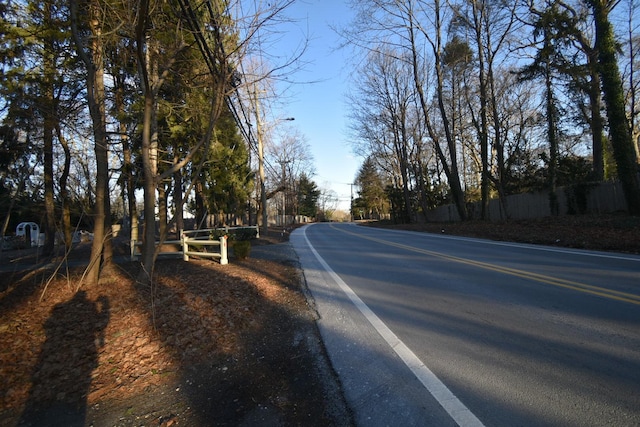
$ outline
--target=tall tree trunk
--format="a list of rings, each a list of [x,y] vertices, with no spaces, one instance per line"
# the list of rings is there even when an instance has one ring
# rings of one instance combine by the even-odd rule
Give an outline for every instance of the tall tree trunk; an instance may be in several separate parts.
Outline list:
[[[614,157],[616,161],[618,173],[624,192],[629,213],[636,215],[640,215],[640,183],[638,179],[638,166],[634,147],[625,111],[624,95],[616,55],[617,46],[612,27],[608,16],[610,9],[617,2],[606,0],[589,0],[593,13],[596,32],[596,49],[599,53],[599,68],[602,81],[602,87],[609,125]]]
[[[43,130],[44,171],[44,189],[45,219],[46,226],[44,230],[45,234],[45,244],[43,250],[43,255],[51,255],[54,251],[56,226],[55,216],[56,217],[54,197],[53,145],[54,125],[50,112],[46,111],[45,116]],[[47,98],[45,110],[50,110],[52,92],[53,88],[48,87],[45,95]]]
[[[167,222],[168,224],[167,215],[167,191],[166,186],[164,182],[160,182],[158,186],[158,210],[159,230],[160,240],[165,240],[167,235]]]
[[[559,207],[557,193],[557,173],[558,139],[556,125],[556,108],[553,93],[550,58],[549,55],[546,55],[545,62],[545,86],[547,125],[547,131],[549,146],[548,182],[549,190],[549,204],[551,215],[556,216],[559,214]],[[550,42],[548,36],[548,32],[545,28],[545,50],[549,51],[548,45]]]
[[[78,30],[78,1],[71,1],[72,19],[72,28],[78,54],[85,64],[87,71],[87,99],[93,128],[94,142],[94,151],[96,159],[96,173],[95,202],[93,215],[94,231],[94,238],[91,249],[90,262],[85,273],[85,279],[88,284],[94,284],[98,282],[105,243],[110,247],[111,232],[105,234],[106,229],[110,226],[109,210],[108,173],[108,155],[105,104],[104,69],[104,50],[101,25],[104,19],[101,6],[97,0],[93,0],[88,6],[88,23],[91,35],[89,43],[89,52],[85,52],[84,43]],[[108,256],[105,264],[110,263],[110,256]]]
[[[602,181],[605,177],[604,152],[605,148],[604,121],[601,114],[602,99],[601,92],[602,94],[601,80],[599,70],[599,55],[597,47],[592,46],[592,38],[576,28],[574,32],[573,36],[586,56],[588,75],[590,79],[586,89],[589,100],[590,117],[588,121],[590,126],[592,139],[593,179],[597,181]],[[574,19],[577,19],[579,15],[575,9],[568,5],[563,3],[562,7],[569,12]],[[632,111],[634,102],[633,97],[634,91],[632,91]]]
[[[174,178],[173,199],[174,203],[175,219],[176,229],[179,237],[181,231],[184,230],[184,218],[183,193],[182,172],[178,170],[174,174]],[[176,151],[174,154],[173,165],[177,164],[179,160],[178,156]],[[177,147],[175,150],[177,151]]]
[[[70,206],[68,193],[67,182],[70,170],[71,158],[71,152],[67,141],[62,134],[60,127],[57,124],[56,128],[57,136],[60,143],[63,148],[65,155],[63,170],[59,179],[60,193],[60,197],[62,205],[62,220],[63,230],[65,249],[65,253],[68,253],[72,245],[72,232]]]
[[[43,98],[40,107],[44,116],[43,131],[44,172],[45,226],[45,243],[42,254],[49,255],[53,254],[55,242],[56,223],[55,220],[56,215],[55,211],[54,192],[53,147],[54,130],[55,126],[54,109],[54,84],[55,74],[54,45],[51,34],[52,22],[52,1],[48,0],[43,6],[44,19],[43,20],[44,27],[48,30],[49,35],[45,36],[43,54],[43,65],[44,83]],[[40,236],[36,236],[37,242]]]
[[[482,38],[482,32],[485,10],[484,1],[473,0],[472,5],[474,23],[473,27],[477,50],[479,88],[480,92],[480,127],[479,131],[481,162],[481,219],[487,219],[488,214],[489,194],[489,166],[488,117],[488,104],[487,75],[485,62],[485,49],[488,48],[485,44]]]
[[[435,58],[435,65],[437,81],[437,99],[440,116],[445,133],[446,140],[449,150],[449,163],[439,143],[440,138],[431,125],[430,113],[422,84],[421,74],[422,70],[418,60],[419,55],[415,37],[415,28],[413,10],[408,11],[408,25],[409,37],[412,59],[413,76],[420,103],[421,111],[424,117],[429,135],[434,142],[434,148],[448,180],[453,200],[461,220],[467,220],[468,216],[457,163],[456,144],[452,134],[444,103],[442,67],[442,35],[440,11],[440,0],[435,0],[434,5],[435,21],[436,25],[435,32],[435,40],[432,44],[433,53]]]
[[[499,199],[501,215],[501,219],[510,219],[508,201],[505,186],[506,175],[505,153],[500,122],[500,113],[497,99],[496,98],[495,77],[493,69],[492,62],[490,62],[488,72],[488,78],[491,95],[491,109],[493,118],[494,138],[493,148],[495,152],[497,176],[494,183],[499,195]]]
[[[603,154],[604,148],[604,128],[603,119],[601,113],[601,80],[598,72],[597,59],[597,53],[592,48],[588,55],[588,63],[591,80],[589,84],[589,93],[591,122],[592,144],[593,167],[594,177],[595,181],[602,181],[604,178],[604,158]]]
[[[427,181],[425,178],[427,174],[426,168],[419,154],[417,155],[415,160],[416,164],[415,168],[416,170],[415,175],[417,178],[417,184],[419,192],[419,198],[420,206],[422,210],[424,221],[428,221],[428,211],[429,209]]]
[[[130,221],[130,234],[129,238],[130,244],[135,244],[139,238],[139,226],[138,215],[135,192],[135,178],[133,174],[133,167],[130,142],[123,131],[127,131],[123,128],[125,124],[121,124],[123,152],[124,163],[123,168],[125,172],[125,176],[127,193],[127,202]],[[133,250],[133,246],[129,249]]]
[[[636,23],[634,17],[637,7],[637,3],[633,0],[629,0],[628,5],[628,46],[629,68],[628,72],[629,80],[628,84],[630,89],[630,116],[629,125],[632,141],[636,154],[636,161],[640,164],[640,133],[637,128],[636,116],[638,108],[637,97],[635,88],[637,87],[636,80],[636,62],[638,55],[633,46],[637,43],[634,35]]]
[[[153,144],[152,129],[153,111],[155,107],[155,102],[151,89],[145,91],[142,142],[143,185],[144,195],[144,232],[142,248],[142,268],[138,280],[144,283],[149,283],[151,279],[156,256],[155,251],[155,220],[156,190],[157,164],[154,160],[157,154],[157,148]]]
[[[205,205],[205,199],[203,186],[201,181],[197,181],[194,187],[196,212],[195,216],[196,222],[196,228],[207,228],[202,226],[205,221],[207,213],[207,209]]]
[[[126,124],[123,121],[119,121],[119,134],[122,147],[123,156],[122,175],[123,184],[127,198],[127,211],[129,218],[130,229],[129,242],[138,242],[138,217],[135,193],[135,186],[134,167],[132,159],[132,155],[131,144],[127,132]],[[114,92],[115,90],[114,104],[117,117],[124,117],[125,111],[125,86],[126,76],[122,73],[116,73]]]
[[[142,268],[138,280],[143,283],[149,283],[151,279],[155,258],[155,220],[156,186],[155,179],[157,174],[154,167],[154,163],[151,158],[154,151],[151,142],[151,129],[152,111],[155,104],[151,93],[145,93],[144,113],[142,139],[142,153],[143,174],[144,178],[143,182],[144,198],[144,232],[142,248]]]
[[[157,145],[155,116],[156,118],[155,82],[155,59],[151,40],[147,40],[147,28],[149,13],[149,0],[141,0],[137,12],[138,21],[136,27],[136,50],[138,62],[138,67],[144,95],[144,103],[142,131],[142,151],[141,149],[143,171],[144,209],[144,233],[142,247],[142,265],[137,279],[142,283],[151,283],[156,256],[155,243],[155,216],[157,177]]]
[[[392,113],[393,143],[395,154],[398,160],[398,165],[401,179],[403,207],[400,219],[401,223],[410,223],[412,215],[411,204],[411,198],[409,186],[409,158],[407,150],[408,138],[406,128],[406,122],[407,118],[406,109],[402,104],[403,100],[397,99],[399,112]]]
[[[91,262],[89,266],[87,275],[88,283],[93,284],[98,282],[102,259],[105,245],[112,235],[104,232],[110,227],[110,205],[108,187],[108,152],[106,124],[104,75],[104,50],[100,25],[103,21],[101,5],[95,0],[91,5],[91,23],[93,36],[92,41],[93,69],[87,74],[91,81],[88,92],[90,97],[89,106],[92,119],[94,134],[94,151],[96,159],[96,194],[94,212],[94,238],[91,251]]]

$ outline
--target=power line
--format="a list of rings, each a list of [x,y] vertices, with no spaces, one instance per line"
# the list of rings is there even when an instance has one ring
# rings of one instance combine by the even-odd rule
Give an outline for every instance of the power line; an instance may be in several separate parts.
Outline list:
[[[215,47],[225,59],[225,64],[219,64],[201,29],[198,19],[192,6],[189,0],[178,0],[185,21],[190,28],[205,62],[211,75],[215,78],[219,78],[221,73],[216,67],[228,67],[224,45],[221,39],[220,31],[220,27],[217,22],[217,18],[210,0],[203,2],[197,9],[205,5],[211,19],[214,36]],[[250,147],[255,149],[255,140],[252,134],[247,115],[242,103],[236,82],[236,77],[232,75],[232,86],[236,94],[241,111],[245,121],[242,121],[240,116],[232,100],[230,95],[225,95],[225,102],[234,119],[238,128]],[[243,126],[246,121],[248,127]]]
[[[185,21],[190,28],[211,75],[215,78],[220,77],[220,73],[216,66],[221,67],[227,67],[229,64],[219,64],[215,56],[212,52],[211,48],[204,35],[195,12],[189,0],[178,0]],[[233,92],[237,103],[237,108],[231,95],[225,95],[225,102],[234,119],[242,135],[246,140],[250,150],[257,154],[257,143],[256,138],[252,131],[251,125],[247,112],[243,103],[242,96],[238,86],[235,75],[232,79]],[[208,12],[212,21],[212,27],[216,44],[215,48],[219,49],[219,52],[223,58],[227,58],[221,38],[220,31],[220,27],[217,23],[217,18],[210,0],[206,0],[197,7],[198,10],[204,5]],[[279,173],[274,166],[264,158],[264,166],[270,170],[271,174],[276,175]],[[241,61],[240,63],[242,75],[246,75]]]

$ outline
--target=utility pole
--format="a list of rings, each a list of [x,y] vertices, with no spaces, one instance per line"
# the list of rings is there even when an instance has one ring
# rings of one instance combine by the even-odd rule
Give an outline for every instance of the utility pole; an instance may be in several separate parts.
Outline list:
[[[258,172],[260,183],[260,208],[258,213],[258,217],[262,216],[262,222],[260,226],[260,233],[265,236],[268,234],[268,221],[267,198],[265,179],[265,165],[264,148],[262,127],[262,123],[260,115],[260,108],[258,94],[258,90],[254,87],[253,93],[254,99],[254,104],[256,119],[256,128],[259,164],[258,167]],[[287,118],[281,119],[278,121],[292,121],[296,119],[289,117]]]
[[[282,194],[282,222],[281,224],[283,228],[285,226],[286,218],[286,165],[292,161],[288,160],[283,160],[278,162],[281,164],[282,170],[282,189],[283,187]]]
[[[257,94],[257,91],[254,91],[255,103],[256,125],[258,150],[259,164],[259,169],[260,189],[261,195],[260,208],[262,212],[262,221],[260,233],[266,237],[268,230],[268,216],[266,203],[267,203],[265,184],[264,159],[264,151],[262,137],[261,121],[259,113],[259,102]]]

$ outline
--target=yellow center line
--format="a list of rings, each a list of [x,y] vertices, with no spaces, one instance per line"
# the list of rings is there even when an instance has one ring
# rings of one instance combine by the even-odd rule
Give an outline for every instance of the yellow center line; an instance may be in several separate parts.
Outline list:
[[[573,290],[619,301],[630,303],[636,305],[640,305],[640,295],[623,292],[578,282],[562,279],[528,271],[487,263],[445,254],[385,240],[367,236],[332,226],[335,230],[364,239],[405,250],[422,254],[454,262],[478,267],[484,269],[514,276],[547,284],[554,286]]]

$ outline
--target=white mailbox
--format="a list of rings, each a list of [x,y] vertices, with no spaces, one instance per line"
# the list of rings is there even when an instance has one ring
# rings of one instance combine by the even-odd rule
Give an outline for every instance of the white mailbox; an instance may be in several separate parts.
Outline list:
[[[30,246],[44,246],[44,232],[41,236],[39,225],[33,222],[23,222],[18,224],[16,228],[16,236],[30,236]]]

